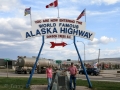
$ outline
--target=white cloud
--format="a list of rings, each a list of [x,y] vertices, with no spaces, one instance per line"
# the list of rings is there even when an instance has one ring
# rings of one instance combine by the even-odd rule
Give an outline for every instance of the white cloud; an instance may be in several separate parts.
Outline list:
[[[31,27],[27,25],[27,21],[25,19],[21,18],[0,18],[0,28],[2,28],[2,30],[13,31],[15,31],[19,30],[24,29],[24,30],[29,28]]]
[[[102,10],[102,12],[98,11],[88,11],[87,9],[87,15],[93,15],[91,16],[96,15],[108,15],[113,14],[119,12],[119,10],[117,9],[113,9],[115,10],[107,11],[103,12]]]
[[[108,50],[104,50],[104,55],[110,56],[111,55],[118,54],[118,50],[110,50],[106,49]]]
[[[30,5],[32,8],[32,18],[33,20],[36,19],[48,18],[57,17],[57,8],[47,9],[45,9],[45,5],[48,4],[49,4],[49,2],[45,0],[45,1],[36,0],[36,2],[27,0],[25,0],[26,2],[18,0],[0,0],[0,13],[2,13],[0,20],[0,26],[1,30],[0,37],[0,46],[1,46],[0,50],[3,49],[3,51],[7,51],[5,52],[12,50],[14,54],[19,52],[22,54],[24,53],[28,55],[37,55],[41,45],[42,40],[41,37],[34,38],[26,41],[23,41],[21,35],[20,36],[20,31],[30,29],[30,19],[29,15],[25,17],[23,16],[24,14],[24,9]],[[114,4],[119,2],[120,0],[70,0],[60,0],[59,2],[60,8],[60,17],[63,18],[73,18],[77,17],[80,13],[80,10],[78,10],[86,4],[89,4],[95,6],[92,4],[96,4],[100,5],[102,4],[109,5]],[[53,49],[50,48],[51,44],[49,42],[51,41],[56,41],[54,39],[50,40],[46,40],[43,49],[42,53],[45,58],[64,59],[70,58],[73,59],[78,59],[77,53],[74,47],[74,45],[67,46],[63,48],[64,47],[56,47]],[[98,56],[98,44],[107,44],[111,42],[115,42],[116,40],[116,39],[104,36],[103,35],[100,39],[94,38],[94,40],[93,41],[88,43],[89,45],[86,44],[86,59],[97,58]],[[109,11],[97,11],[93,9],[90,11],[87,10],[87,14],[88,16],[93,15],[104,15],[104,16],[109,14],[110,15],[112,14],[116,15],[115,12],[116,14],[119,10],[117,9]],[[108,57],[118,53],[119,54],[120,53],[120,49],[112,49],[114,50],[107,49],[103,53],[101,49],[101,55],[102,57],[107,56],[109,56]],[[82,43],[78,43],[78,48],[82,57],[84,57],[84,46]],[[61,42],[58,40],[57,39],[56,42]],[[17,57],[13,55],[12,57]],[[53,0],[49,1],[51,2]],[[41,6],[38,5],[42,4],[41,5]],[[8,52],[7,56],[9,54]],[[68,2],[68,1],[69,1],[69,5]],[[24,4],[21,3],[23,2]]]
[[[5,35],[4,34],[0,34],[0,37],[5,37]]]
[[[108,58],[119,57],[120,53],[120,48],[106,49],[108,48],[104,49],[100,49],[100,58]],[[86,49],[86,60],[90,60],[90,58],[95,59],[97,59],[98,58],[99,50],[98,48],[94,48],[90,47]]]
[[[87,48],[87,53],[90,54],[94,54],[99,53],[97,52],[99,51],[94,48],[89,48],[88,50]]]
[[[120,2],[120,0],[90,0],[90,3],[93,4],[100,4],[98,5],[104,4],[108,5],[115,4]]]
[[[106,57],[119,57],[120,55],[120,48],[115,48],[113,49],[107,49],[101,50],[101,57],[105,58]]]
[[[115,42],[117,40],[113,38],[109,38],[105,36],[104,36],[100,38],[100,42],[106,44],[110,42]]]
[[[99,42],[99,40],[95,38],[94,37],[93,41],[92,41],[87,44],[98,44]]]
[[[19,6],[19,0],[0,0],[0,11],[7,12],[12,10],[10,9],[16,8],[14,7]]]
[[[85,4],[89,5],[87,4],[94,5],[92,4],[102,5],[100,4],[110,5],[115,4],[120,2],[120,0],[71,0],[71,2],[80,3]]]
[[[21,18],[12,18],[8,21],[9,25],[11,25],[12,28],[17,29],[30,29],[31,26],[27,25],[27,21],[25,19]]]
[[[10,46],[6,48],[10,48],[12,44],[13,45],[15,46],[13,47],[11,47],[17,51],[21,52],[21,53],[25,52],[23,53],[27,52],[26,53],[35,55],[35,54],[37,55],[42,43],[41,44],[42,40],[41,42],[41,37],[35,37],[37,38],[30,39],[26,41],[21,41],[23,40],[19,41],[15,41],[9,42],[5,41],[2,43],[0,43],[1,44],[5,43],[3,44]],[[71,58],[75,58],[77,54],[78,53],[74,50],[69,49],[64,47],[65,48],[61,47],[50,48],[51,44],[50,45],[50,40],[45,40],[48,42],[45,42],[42,52],[43,56],[47,57],[48,58],[61,59],[65,60],[63,59]],[[54,41],[53,38],[52,41]],[[59,40],[56,41],[59,42]]]
[[[0,40],[0,44],[13,46],[16,45],[14,43],[9,41],[10,42]]]
[[[70,0],[73,2],[78,2],[78,0]]]
[[[0,28],[1,28],[3,29],[1,30],[6,29],[8,30],[12,28],[10,24],[9,26],[8,20],[9,22],[10,18],[4,19],[5,18],[0,18]]]
[[[0,41],[1,42],[0,44],[9,45],[9,47],[6,47],[6,48],[10,48],[11,46],[15,46],[11,48],[13,49],[11,50],[16,49],[14,50],[18,51],[22,53],[26,53],[25,52],[28,54],[37,55],[41,45],[41,38],[39,37],[31,39],[30,39],[26,41],[11,41],[13,42],[7,41],[9,42],[5,41]],[[72,50],[68,48],[66,48],[67,46],[63,48],[64,47],[56,47],[52,49],[50,48],[51,44],[50,43],[49,44],[50,40],[47,40],[47,41],[44,45],[42,52],[43,55],[41,56],[44,57],[57,59],[61,59],[64,60],[69,58],[73,59],[77,59],[78,58],[77,53],[75,49],[73,50]],[[90,60],[91,58],[96,59],[98,56],[98,47],[94,48],[96,47],[86,47],[86,60]],[[114,55],[116,52],[117,54],[120,53],[120,49],[109,50],[107,49],[105,50],[101,50],[101,57],[106,57],[104,56],[108,57]],[[83,60],[84,56],[84,52],[83,47],[80,47],[80,54]],[[104,37],[100,40],[107,40],[109,39]],[[53,39],[52,41],[54,41]],[[4,48],[5,49],[5,46]]]
[[[94,40],[90,42],[88,42],[88,45],[92,45],[103,44],[107,44],[111,42],[115,42],[117,40],[113,38],[109,38],[105,36],[102,36],[99,40],[96,38],[92,39]]]

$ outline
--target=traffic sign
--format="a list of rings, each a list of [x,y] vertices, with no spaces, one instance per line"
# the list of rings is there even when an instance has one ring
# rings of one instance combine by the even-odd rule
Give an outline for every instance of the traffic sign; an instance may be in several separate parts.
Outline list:
[[[71,61],[71,59],[67,59],[67,61]]]
[[[10,59],[8,58],[3,59],[6,61],[10,61]]]
[[[60,60],[56,60],[56,63],[62,63],[62,61]]]

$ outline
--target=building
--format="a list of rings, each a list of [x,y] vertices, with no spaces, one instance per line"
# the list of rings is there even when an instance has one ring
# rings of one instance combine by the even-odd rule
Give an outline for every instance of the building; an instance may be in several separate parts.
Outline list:
[[[95,64],[96,63],[97,63],[97,67],[103,70],[104,70],[108,69],[106,70],[111,69],[120,69],[120,58],[101,58],[103,59],[99,59],[99,63],[98,64],[98,59],[90,60],[85,60],[83,63],[87,69],[88,68],[93,68]],[[71,61],[72,62],[76,65],[74,66],[77,66],[77,68],[81,68],[81,64],[80,61],[76,60],[63,60],[62,63],[62,67],[64,68],[70,66]],[[86,63],[84,63],[84,62],[85,62]]]
[[[14,68],[12,67],[15,66],[16,60],[7,60],[0,58],[0,68],[7,68],[7,61],[8,63],[8,68],[10,69]]]

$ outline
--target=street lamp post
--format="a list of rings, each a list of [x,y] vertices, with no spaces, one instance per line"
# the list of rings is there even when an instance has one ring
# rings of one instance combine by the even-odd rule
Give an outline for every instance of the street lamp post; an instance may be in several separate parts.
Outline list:
[[[98,59],[98,69],[99,67],[99,60],[100,54],[100,50],[99,48]]]
[[[85,43],[81,41],[76,41],[78,42],[82,42],[84,46],[84,65],[85,63]]]

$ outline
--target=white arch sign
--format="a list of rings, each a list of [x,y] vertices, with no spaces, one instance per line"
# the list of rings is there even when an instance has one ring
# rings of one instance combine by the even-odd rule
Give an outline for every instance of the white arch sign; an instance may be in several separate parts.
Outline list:
[[[95,33],[85,29],[86,25],[86,24],[87,23],[76,20],[69,19],[59,18],[52,18],[48,19],[43,19],[37,20],[32,22],[32,25],[31,30],[22,31],[21,34],[24,40],[35,37],[39,36],[43,36],[44,35],[47,39],[52,38],[62,38],[71,39],[74,37],[72,36],[77,36],[83,38],[91,40],[93,40]]]

